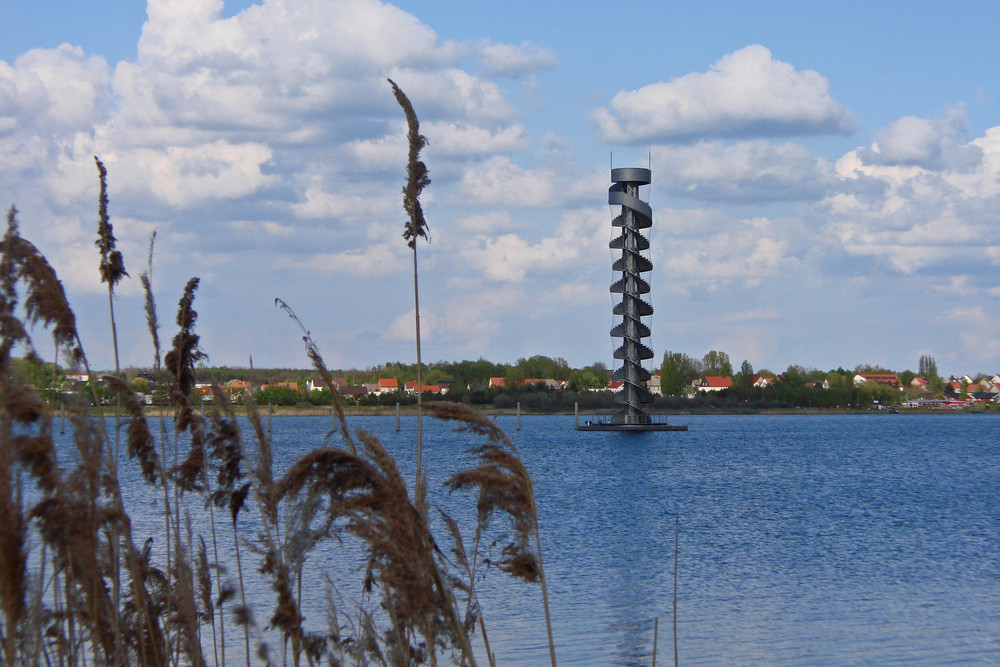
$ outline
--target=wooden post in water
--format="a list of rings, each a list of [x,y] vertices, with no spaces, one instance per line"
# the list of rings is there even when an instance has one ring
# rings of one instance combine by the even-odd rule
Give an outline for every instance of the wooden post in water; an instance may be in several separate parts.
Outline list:
[[[267,429],[268,427],[268,436],[270,437],[272,434],[272,419],[273,405],[270,403],[268,403],[267,410],[268,424]]]
[[[520,402],[517,402],[517,425],[516,430],[519,431],[521,430],[521,421]]]
[[[399,432],[400,430],[400,404],[398,401],[396,404],[396,431]]]
[[[674,567],[674,580],[673,603],[673,627],[674,649],[675,667],[679,664],[678,654],[677,631],[677,594],[678,572],[678,552],[679,530],[679,513],[675,518],[675,536]]]
[[[658,617],[655,617],[654,622],[654,639],[653,646],[652,663],[651,667],[656,667],[657,648],[658,630]]]
[[[578,402],[574,402],[574,428],[579,431],[579,406]]]

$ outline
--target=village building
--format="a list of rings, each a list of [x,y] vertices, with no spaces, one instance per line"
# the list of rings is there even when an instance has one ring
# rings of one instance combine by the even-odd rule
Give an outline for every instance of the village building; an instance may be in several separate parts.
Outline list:
[[[398,392],[400,388],[396,378],[380,378],[378,381],[378,389],[375,393],[379,395],[389,393]]]
[[[859,386],[869,382],[883,385],[898,389],[901,391],[904,389],[902,383],[895,374],[856,374],[853,379],[854,384]]]
[[[697,390],[701,392],[717,392],[729,389],[733,386],[732,376],[706,376],[692,382],[692,386]]]

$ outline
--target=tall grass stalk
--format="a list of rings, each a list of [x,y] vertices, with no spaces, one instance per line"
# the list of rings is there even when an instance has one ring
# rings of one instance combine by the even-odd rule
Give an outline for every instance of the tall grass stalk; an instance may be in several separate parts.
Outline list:
[[[94,156],[95,163],[98,170],[100,186],[98,209],[98,237],[95,243],[100,252],[100,263],[99,268],[102,282],[107,283],[109,313],[116,377],[121,375],[116,321],[114,307],[114,292],[116,286],[127,274],[121,252],[116,248],[117,244],[108,212],[107,171],[100,159]],[[120,446],[121,399],[115,403],[115,423],[113,454],[111,464],[111,474],[117,478]],[[112,524],[112,564],[116,571],[120,564],[120,542]],[[118,608],[120,604],[120,578],[117,573],[112,578],[114,608]],[[116,633],[121,631],[116,622],[115,627]]]
[[[515,445],[505,433],[483,414],[463,404],[441,402],[429,405],[433,414],[440,419],[454,421],[459,429],[486,437],[486,443],[471,450],[478,458],[478,466],[453,474],[445,484],[452,490],[474,489],[478,491],[477,507],[479,525],[485,527],[495,514],[506,514],[514,533],[514,538],[503,550],[503,558],[495,564],[500,570],[529,583],[539,583],[541,588],[551,664],[556,667],[555,649],[547,590],[533,483]]]
[[[424,162],[420,160],[420,152],[427,143],[427,138],[420,134],[418,118],[408,98],[395,82],[389,79],[394,95],[404,112],[408,127],[407,139],[408,145],[407,180],[403,188],[403,204],[409,220],[405,223],[403,236],[412,251],[415,316],[415,329],[417,368],[417,441],[416,474],[417,485],[421,485],[422,435],[422,374],[417,247],[417,241],[419,237],[427,238],[427,224],[419,198],[422,191],[431,182]]]
[[[120,407],[127,458],[118,459],[99,408],[94,381],[89,394],[64,398],[73,451],[57,455],[51,404],[14,372],[13,350],[26,350],[29,362],[40,365],[31,335],[46,328],[60,357],[89,370],[72,311],[53,269],[32,244],[20,237],[13,206],[0,251],[0,526],[0,663],[9,664],[180,666],[228,663],[226,614],[242,627],[245,662],[271,663],[270,637],[279,637],[289,664],[477,664],[471,642],[473,606],[489,652],[481,604],[475,590],[480,538],[491,514],[508,514],[517,531],[497,567],[519,579],[541,583],[550,628],[533,487],[511,442],[484,416],[461,406],[429,404],[436,417],[456,421],[466,430],[488,436],[475,467],[453,474],[451,488],[476,488],[478,520],[473,553],[467,557],[457,522],[445,519],[461,561],[457,566],[440,550],[429,516],[428,490],[421,472],[411,493],[383,444],[362,429],[350,430],[332,378],[308,332],[304,331],[309,359],[334,392],[338,424],[324,439],[283,471],[277,468],[273,447],[251,393],[243,398],[251,434],[245,444],[228,392],[214,385],[212,409],[200,415],[191,407],[195,365],[205,356],[195,329],[197,278],[189,280],[177,305],[177,332],[162,360],[151,278],[153,238],[142,280],[158,387],[166,386],[173,428],[160,416],[158,429],[151,425],[139,396],[118,372],[102,377]],[[353,612],[342,616],[329,602],[330,631],[311,630],[303,611],[305,583],[327,564],[310,555],[323,543],[335,548],[344,541],[362,548],[369,562]],[[115,466],[120,462],[123,478],[135,478],[137,498],[163,498],[163,518],[136,524],[149,534],[134,534]],[[229,581],[220,546],[225,521],[216,521],[215,510],[229,511],[239,589]],[[253,605],[261,605],[269,590],[273,606],[266,625],[258,625]],[[200,504],[209,510],[203,524],[193,522]],[[244,527],[237,523],[242,511],[252,512]]]

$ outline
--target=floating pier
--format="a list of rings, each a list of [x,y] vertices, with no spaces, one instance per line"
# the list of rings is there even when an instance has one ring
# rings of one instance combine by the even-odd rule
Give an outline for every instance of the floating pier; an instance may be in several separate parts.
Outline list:
[[[652,262],[640,253],[650,248],[650,242],[640,231],[652,227],[652,213],[650,205],[639,198],[639,187],[651,183],[651,170],[643,168],[619,168],[611,170],[612,185],[609,189],[608,204],[621,206],[621,212],[612,221],[613,228],[621,228],[621,234],[609,243],[610,248],[620,250],[622,255],[613,263],[612,270],[621,272],[621,278],[610,286],[611,294],[622,294],[622,300],[613,309],[613,314],[622,318],[621,322],[610,331],[612,338],[622,338],[622,345],[615,350],[614,359],[622,361],[622,366],[613,372],[611,380],[623,382],[622,387],[614,401],[622,407],[613,417],[576,423],[577,430],[644,432],[642,431],[685,431],[688,427],[668,425],[665,421],[656,423],[641,407],[653,400],[645,385],[651,374],[642,367],[642,361],[654,357],[654,352],[641,341],[650,336],[650,331],[640,318],[653,314],[653,307],[641,297],[650,292],[650,286],[640,275],[652,270]]]

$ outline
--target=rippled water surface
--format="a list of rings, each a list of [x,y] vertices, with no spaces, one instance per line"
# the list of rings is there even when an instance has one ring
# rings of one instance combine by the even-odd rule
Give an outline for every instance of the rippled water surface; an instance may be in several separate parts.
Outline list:
[[[672,664],[675,526],[678,522],[677,653],[684,665],[1000,664],[1000,417],[972,415],[689,416],[672,418],[690,431],[629,434],[573,431],[573,417],[523,417],[520,432],[513,417],[498,417],[520,449],[535,482],[559,663],[563,665],[650,665],[653,656],[654,620],[658,618],[657,664]],[[547,663],[548,649],[539,588],[511,582],[492,571],[479,592],[490,639],[499,664],[532,666]],[[463,452],[477,440],[425,419],[424,460],[433,502],[456,514],[466,526],[471,519],[472,498],[444,493],[439,484],[467,460]],[[329,419],[284,417],[272,420],[278,469],[320,443],[330,424]],[[415,418],[404,418],[399,433],[390,418],[352,418],[351,425],[373,431],[397,459],[406,479],[413,479]],[[312,562],[351,574],[358,563],[357,554],[345,554],[334,545],[315,555]],[[314,605],[322,602],[319,585],[309,587]]]

